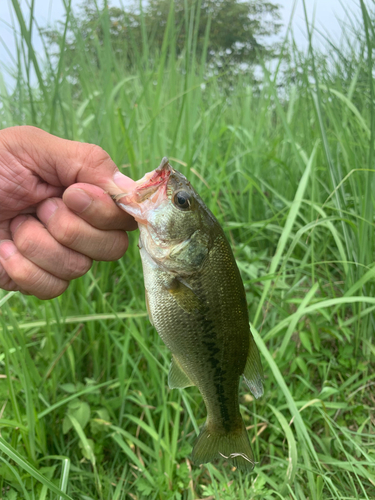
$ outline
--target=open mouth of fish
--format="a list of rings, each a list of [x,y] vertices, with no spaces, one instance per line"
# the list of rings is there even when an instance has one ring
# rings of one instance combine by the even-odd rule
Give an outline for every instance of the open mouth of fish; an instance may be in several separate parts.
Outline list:
[[[134,188],[129,191],[112,197],[117,204],[125,211],[134,217],[136,221],[142,224],[147,224],[147,212],[153,209],[160,204],[163,200],[167,198],[167,184],[170,176],[173,170],[169,163],[168,158],[164,157],[157,169],[147,174],[141,179],[136,182]]]

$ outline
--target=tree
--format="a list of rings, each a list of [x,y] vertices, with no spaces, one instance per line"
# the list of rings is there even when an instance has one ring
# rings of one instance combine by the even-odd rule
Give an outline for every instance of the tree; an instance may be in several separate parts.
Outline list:
[[[270,58],[275,54],[276,44],[267,45],[265,39],[278,33],[281,28],[279,6],[264,0],[243,1],[239,0],[150,0],[139,7],[135,4],[126,10],[115,7],[105,7],[99,11],[95,0],[87,0],[81,7],[81,14],[73,19],[74,32],[79,34],[84,43],[85,52],[90,54],[100,63],[97,53],[98,47],[106,43],[106,34],[109,34],[112,51],[121,57],[126,54],[127,64],[131,65],[135,57],[139,60],[139,56],[152,58],[161,51],[168,22],[172,28],[173,48],[177,57],[190,46],[196,55],[201,56],[204,50],[208,61],[213,65],[224,67],[242,64],[249,65],[257,61],[259,57]],[[77,37],[68,35],[65,42],[65,61],[69,64],[75,59],[73,54],[82,49],[82,45],[78,44]],[[64,29],[60,30],[49,30],[44,33],[49,41],[61,45]],[[208,43],[205,47],[205,38],[209,27]]]
[[[205,34],[208,23],[210,24],[207,58],[219,60],[229,56],[232,61],[238,63],[247,63],[255,61],[259,55],[270,56],[273,52],[271,48],[265,45],[264,38],[278,33],[281,26],[280,19],[279,6],[262,0],[256,0],[244,2],[237,0],[180,0],[174,0],[174,22],[177,36],[177,49],[180,53],[186,46],[190,26],[187,20],[186,4],[190,15],[194,15],[197,34],[197,53],[203,51]],[[150,0],[144,13],[146,26],[151,34],[155,30],[154,40],[157,47],[161,47],[163,39],[163,29],[166,25],[171,4],[171,0]]]

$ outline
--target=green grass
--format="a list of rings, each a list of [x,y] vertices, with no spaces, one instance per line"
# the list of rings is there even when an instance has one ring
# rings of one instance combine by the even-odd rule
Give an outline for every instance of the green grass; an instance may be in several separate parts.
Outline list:
[[[192,444],[205,415],[197,389],[168,390],[167,377],[170,355],[146,317],[141,265],[134,233],[127,255],[117,263],[96,263],[86,276],[74,282],[61,298],[44,302],[17,294],[0,292],[0,497],[6,499],[85,499],[271,499],[324,500],[375,499],[375,369],[374,163],[374,85],[372,67],[375,26],[362,3],[362,18],[356,21],[350,14],[345,21],[357,31],[357,46],[348,40],[339,47],[332,41],[327,61],[314,48],[314,37],[308,54],[301,54],[292,42],[289,63],[265,75],[260,86],[247,74],[211,76],[194,56],[194,25],[183,56],[174,58],[174,33],[169,19],[162,52],[151,63],[146,45],[130,71],[112,50],[108,36],[97,47],[97,65],[86,56],[82,37],[70,18],[79,49],[75,56],[76,76],[73,80],[61,52],[42,64],[30,42],[29,27],[36,29],[35,20],[23,19],[16,0],[12,1],[20,31],[16,89],[10,93],[1,86],[0,127],[29,123],[66,138],[97,143],[107,150],[123,171],[136,179],[157,166],[165,154],[189,178],[225,229],[244,279],[253,331],[262,356],[266,380],[264,396],[255,402],[241,385],[241,407],[258,462],[253,474],[244,475],[222,464],[196,467],[188,461]],[[32,85],[24,68],[34,68],[39,83]],[[104,13],[98,20],[108,35],[108,22]],[[131,45],[123,50],[139,50]]]

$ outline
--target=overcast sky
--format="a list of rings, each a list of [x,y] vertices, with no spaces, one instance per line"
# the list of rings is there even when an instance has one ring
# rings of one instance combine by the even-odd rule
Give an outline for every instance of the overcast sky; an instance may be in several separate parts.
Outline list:
[[[348,8],[354,12],[359,12],[359,0],[305,0],[309,19],[311,22],[315,14],[315,24],[318,29],[338,39],[341,32],[338,20],[346,18],[344,9]],[[15,16],[11,4],[11,0],[0,0],[0,69],[8,84],[9,80],[6,75],[6,69],[12,65],[12,58],[15,54],[14,34],[11,26],[14,25]],[[44,26],[64,19],[65,10],[61,0],[35,0],[35,17],[39,26]],[[307,46],[305,20],[302,0],[297,0],[292,25],[295,39],[299,47],[303,48]],[[287,26],[291,17],[295,0],[274,0],[282,7],[283,25]],[[42,46],[35,32],[33,40],[34,47],[42,52]],[[26,17],[28,1],[20,0]],[[110,5],[120,5],[121,0],[109,0]],[[80,4],[81,0],[72,0],[73,8]],[[123,0],[123,4],[127,4],[127,0]]]

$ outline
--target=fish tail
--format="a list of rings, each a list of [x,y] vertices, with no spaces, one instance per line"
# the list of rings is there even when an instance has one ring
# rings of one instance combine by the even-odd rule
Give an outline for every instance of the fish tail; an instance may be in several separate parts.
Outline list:
[[[192,461],[197,465],[206,463],[221,458],[230,460],[233,465],[239,469],[246,472],[251,472],[255,464],[254,457],[244,423],[243,424],[242,418],[235,430],[228,433],[219,433],[206,422],[202,428],[192,451]]]

